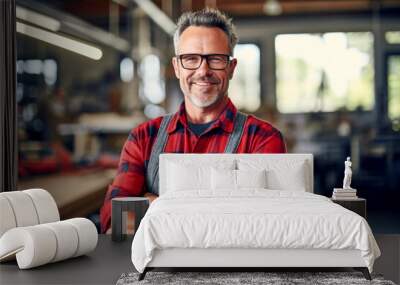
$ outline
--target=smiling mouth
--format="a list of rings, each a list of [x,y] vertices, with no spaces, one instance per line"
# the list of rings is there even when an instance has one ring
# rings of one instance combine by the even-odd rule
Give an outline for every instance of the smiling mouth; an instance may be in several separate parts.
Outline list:
[[[208,82],[194,82],[195,85],[204,86],[209,86],[214,85],[214,83]]]

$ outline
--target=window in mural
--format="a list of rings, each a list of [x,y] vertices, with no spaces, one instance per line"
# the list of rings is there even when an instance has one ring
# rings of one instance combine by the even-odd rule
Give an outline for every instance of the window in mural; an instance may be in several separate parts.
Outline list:
[[[374,105],[374,93],[373,46],[373,35],[369,32],[344,33],[336,32],[334,33],[308,34],[290,34],[278,35],[275,40],[276,62],[276,89],[278,111],[284,113],[319,112],[330,112],[340,110],[350,111],[359,110],[371,110]]]
[[[389,31],[385,33],[385,37],[386,41],[390,44],[400,44],[400,31]]]
[[[260,106],[261,102],[260,71],[260,50],[258,46],[254,44],[238,44],[234,50],[234,57],[237,58],[238,63],[233,77],[230,83],[228,94],[234,103],[238,108],[252,112],[257,110]]]
[[[393,124],[394,131],[400,131],[400,55],[389,56],[388,67],[388,115]]]

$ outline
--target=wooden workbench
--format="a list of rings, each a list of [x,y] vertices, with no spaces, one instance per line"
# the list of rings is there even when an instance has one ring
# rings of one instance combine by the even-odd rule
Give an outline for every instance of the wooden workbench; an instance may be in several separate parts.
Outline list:
[[[54,198],[60,212],[61,219],[66,219],[74,217],[84,217],[98,209],[102,205],[107,188],[114,178],[116,171],[107,169],[105,170],[96,170],[87,172],[66,174],[54,174],[31,178],[27,180],[18,181],[18,190],[23,190],[33,188],[41,188],[47,190]]]

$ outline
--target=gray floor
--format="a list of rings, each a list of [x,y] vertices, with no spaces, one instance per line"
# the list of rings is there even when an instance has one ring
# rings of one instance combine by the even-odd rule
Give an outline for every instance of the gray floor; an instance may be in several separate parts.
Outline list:
[[[120,243],[113,243],[109,235],[99,235],[99,243],[96,249],[87,256],[83,256],[27,270],[19,270],[15,262],[8,262],[0,265],[0,285],[23,284],[115,284],[122,273],[126,272],[130,272],[134,270],[130,257],[130,253],[131,239]]]
[[[376,260],[374,267],[374,272],[383,274],[386,279],[391,280],[397,284],[400,284],[400,234],[374,234],[377,242],[381,251],[381,257]]]
[[[88,255],[28,270],[19,270],[15,262],[4,263],[0,265],[0,285],[17,284],[115,284],[121,274],[134,271],[130,258],[130,251],[131,239],[120,243],[113,243],[108,235],[99,235],[99,245],[94,252]],[[374,272],[379,273],[384,275],[385,279],[391,280],[398,284],[400,283],[400,235],[393,234],[376,234],[375,236],[383,255],[375,262]]]
[[[392,211],[373,211],[369,210],[367,216],[367,220],[370,225],[378,243],[382,253],[382,256],[376,261],[374,269],[378,272],[384,274],[385,278],[393,281],[398,284],[400,284],[400,214]]]

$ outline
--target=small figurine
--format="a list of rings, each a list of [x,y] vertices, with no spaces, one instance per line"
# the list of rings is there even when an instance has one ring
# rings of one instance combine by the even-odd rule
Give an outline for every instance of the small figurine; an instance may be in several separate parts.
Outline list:
[[[343,189],[352,189],[350,185],[351,184],[352,174],[352,168],[351,170],[352,162],[350,161],[350,157],[347,157],[347,160],[344,162],[345,166],[344,176],[343,185]]]
[[[357,195],[357,190],[351,187],[352,173],[352,168],[351,170],[352,162],[350,161],[350,157],[347,157],[346,161],[344,162],[345,166],[343,184],[343,188],[334,188],[333,194],[332,195],[332,199],[337,200],[355,200],[358,198]]]

